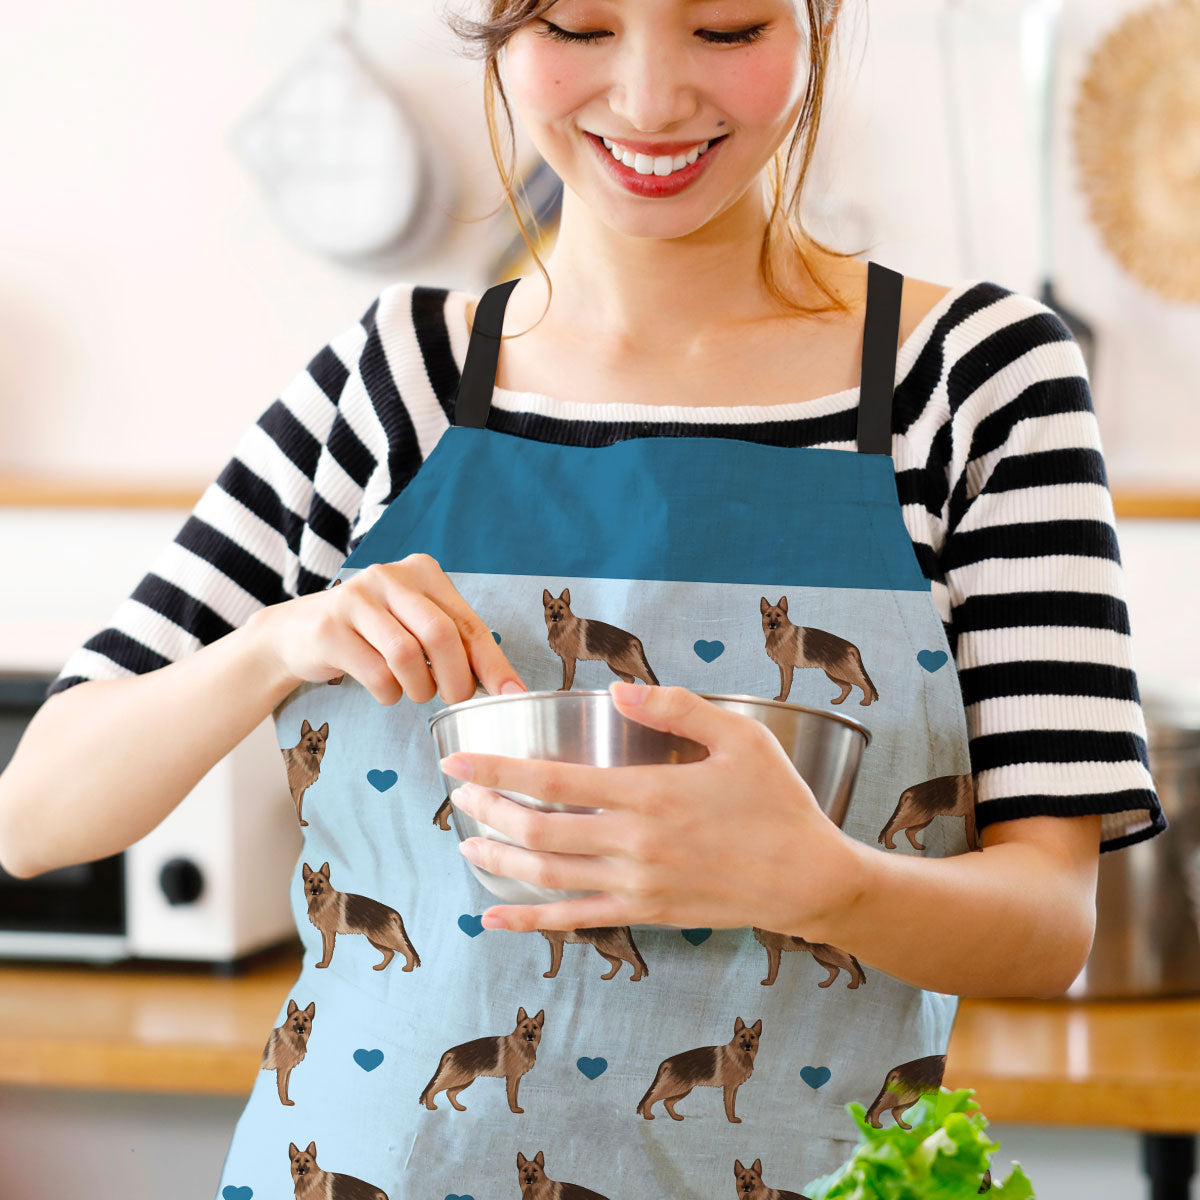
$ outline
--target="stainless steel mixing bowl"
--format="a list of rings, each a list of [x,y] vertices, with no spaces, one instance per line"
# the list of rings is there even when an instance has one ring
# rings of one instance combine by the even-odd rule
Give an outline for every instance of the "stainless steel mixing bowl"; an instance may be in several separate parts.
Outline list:
[[[445,707],[428,720],[439,759],[459,751],[605,766],[693,762],[707,757],[708,749],[695,741],[649,727],[621,715],[607,690],[532,691],[493,697],[480,688],[477,697]],[[861,757],[871,737],[868,728],[853,718],[819,709],[749,695],[697,693],[720,707],[749,716],[765,724],[781,743],[823,810],[840,827],[845,819]],[[544,888],[522,880],[492,873],[467,862],[481,884],[505,903],[537,904],[589,894],[578,890]],[[459,839],[483,835],[516,845],[513,840],[452,806],[452,817]],[[554,811],[593,812],[597,809],[553,803],[511,790],[491,788],[523,804]],[[447,795],[461,782],[442,774]]]

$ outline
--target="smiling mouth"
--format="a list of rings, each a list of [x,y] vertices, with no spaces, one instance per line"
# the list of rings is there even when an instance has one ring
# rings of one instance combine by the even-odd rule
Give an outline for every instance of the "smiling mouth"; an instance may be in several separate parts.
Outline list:
[[[604,137],[585,130],[585,135],[616,162],[643,175],[669,176],[686,169],[706,154],[717,144],[730,135],[726,134],[695,143],[689,150],[672,154],[656,154],[633,150],[617,140]]]

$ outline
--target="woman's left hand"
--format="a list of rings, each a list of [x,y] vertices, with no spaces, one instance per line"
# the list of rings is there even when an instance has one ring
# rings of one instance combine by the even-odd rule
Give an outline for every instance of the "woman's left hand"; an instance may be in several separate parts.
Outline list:
[[[684,687],[615,683],[609,688],[620,714],[653,728],[678,734],[707,746],[708,756],[699,762],[607,767],[459,752],[441,760],[445,774],[471,782],[453,790],[453,804],[520,845],[480,836],[459,843],[463,854],[485,870],[550,888],[588,890],[592,895],[537,905],[496,905],[482,914],[485,927],[524,931],[646,924],[686,928],[757,927],[817,939],[826,914],[840,902],[848,886],[847,836],[827,817],[774,734],[752,717],[724,709]],[[549,801],[602,809],[594,814],[536,810],[491,791],[494,786]]]

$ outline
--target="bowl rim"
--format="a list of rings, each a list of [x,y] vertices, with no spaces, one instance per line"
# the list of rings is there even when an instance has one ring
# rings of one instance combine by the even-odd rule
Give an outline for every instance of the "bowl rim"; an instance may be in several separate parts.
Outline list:
[[[486,704],[552,697],[564,698],[606,696],[612,703],[612,693],[607,689],[549,689],[525,691],[500,695],[479,695],[444,707],[427,720],[431,732],[435,723],[446,715]],[[743,693],[719,693],[697,692],[703,698],[742,701],[795,711],[807,712],[845,724],[864,736],[864,749],[871,743],[871,730],[865,724],[845,714],[832,712],[825,709]]]

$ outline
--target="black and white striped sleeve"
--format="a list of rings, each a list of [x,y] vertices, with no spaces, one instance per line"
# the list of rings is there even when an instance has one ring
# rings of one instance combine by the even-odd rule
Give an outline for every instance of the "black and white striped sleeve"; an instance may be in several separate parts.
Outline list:
[[[129,597],[122,600],[106,626],[73,652],[46,691],[47,697],[83,681],[146,673],[183,657],[244,624],[256,610],[323,587],[343,562],[367,484],[387,450],[387,437],[360,369],[376,332],[377,299],[360,319],[326,344],[243,433],[226,465],[205,490],[171,542],[161,550]]]
[[[1027,816],[1102,814],[1101,851],[1111,851],[1153,836],[1168,827],[1149,770],[1144,716],[1139,698],[1124,578],[1100,437],[1082,353],[1061,318],[1038,300],[996,286],[990,303],[949,331],[945,383],[949,420],[945,534],[938,558],[949,595],[952,637],[968,726],[979,826]]]

